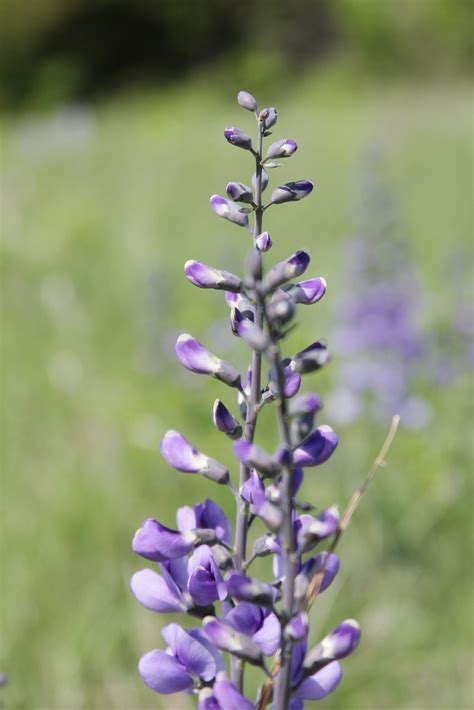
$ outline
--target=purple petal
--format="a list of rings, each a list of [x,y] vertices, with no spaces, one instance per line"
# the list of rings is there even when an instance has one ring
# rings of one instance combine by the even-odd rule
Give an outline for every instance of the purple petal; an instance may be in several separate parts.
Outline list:
[[[177,624],[170,624],[162,629],[162,635],[165,639],[176,657],[184,668],[192,675],[197,676],[205,681],[209,681],[216,676],[217,671],[215,659],[207,647],[194,638]]]
[[[255,470],[252,470],[249,478],[240,489],[240,494],[243,499],[257,507],[265,503],[266,499],[264,485],[262,481]]]
[[[232,531],[230,523],[227,517],[221,508],[212,500],[208,498],[204,502],[194,506],[194,511],[197,523],[197,527],[202,528],[209,528],[215,530],[218,538],[228,544],[232,544]]]
[[[206,617],[203,621],[204,632],[208,636],[209,640],[222,650],[226,651],[257,665],[261,665],[263,659],[260,647],[249,637],[237,631],[229,625],[220,621],[214,617]]]
[[[296,698],[307,700],[319,700],[334,691],[339,684],[342,677],[342,670],[338,662],[334,661],[310,677],[305,679],[302,683],[296,690],[294,694]]]
[[[187,590],[188,572],[187,573],[188,557],[183,557],[165,562],[160,564],[160,570],[169,587],[179,593]]]
[[[234,453],[238,460],[248,467],[256,468],[264,473],[271,476],[278,473],[278,466],[273,459],[272,456],[259,447],[244,440],[235,441],[233,448]]]
[[[195,639],[207,649],[214,659],[215,664],[217,673],[225,670],[226,666],[224,656],[209,640],[202,629],[203,628],[196,627],[188,631],[189,635]]]
[[[226,578],[226,585],[230,595],[239,601],[244,601],[264,606],[272,606],[274,601],[275,593],[274,588],[269,585],[249,577],[237,571],[232,571]]]
[[[170,529],[158,522],[157,520],[150,518],[145,521],[135,534],[132,544],[133,551],[142,556],[153,561],[160,562],[185,556],[189,553],[198,538],[191,532],[184,533]]]
[[[255,241],[255,245],[257,249],[261,252],[265,252],[269,251],[272,246],[272,241],[269,233],[266,231],[257,236]]]
[[[301,376],[297,373],[293,372],[289,364],[285,369],[284,373],[285,375],[284,391],[285,397],[290,398],[296,395],[300,388],[301,384]]]
[[[193,473],[198,473],[206,468],[208,457],[201,453],[195,448],[178,432],[173,430],[169,430],[162,439],[160,449],[163,456],[168,463],[179,471]]]
[[[240,209],[233,203],[218,195],[213,195],[210,199],[211,208],[212,208],[216,215],[243,227],[248,227],[248,217],[246,213],[240,212]]]
[[[213,422],[217,429],[232,438],[239,438],[242,434],[242,428],[238,421],[227,408],[219,399],[216,398],[213,409]]]
[[[146,608],[159,613],[171,613],[186,611],[186,605],[181,596],[177,592],[170,588],[163,577],[150,569],[144,569],[137,572],[131,577],[130,586],[132,592],[140,604]]]
[[[331,585],[339,570],[340,566],[338,555],[324,551],[309,559],[302,565],[301,573],[304,573],[311,569],[311,576],[313,576],[324,568],[324,572],[322,582],[318,592],[321,593],[327,589]]]
[[[307,467],[317,466],[328,460],[335,450],[338,444],[338,438],[336,433],[327,425],[322,425],[313,431],[294,451],[294,464],[298,466]]]
[[[181,532],[187,532],[197,527],[199,527],[196,522],[195,511],[189,506],[183,506],[177,509],[176,518],[178,527]]]
[[[340,624],[327,635],[316,647],[319,651],[320,658],[333,659],[339,659],[345,657],[353,652],[358,646],[360,639],[360,627],[357,621],[349,619]]]
[[[226,271],[220,270],[202,263],[194,260],[188,260],[185,264],[184,272],[187,278],[192,284],[200,288],[208,288],[222,290],[226,290],[230,292],[239,292],[242,287],[242,283],[241,279],[233,274]]]
[[[218,599],[219,597],[215,581],[208,570],[202,567],[196,567],[190,574],[188,582],[188,590],[195,604],[203,607],[208,606]]]
[[[225,622],[238,631],[249,636],[253,636],[258,630],[260,628],[263,621],[263,611],[256,605],[246,602],[239,602],[225,617]]]
[[[144,682],[153,690],[159,693],[168,694],[191,689],[193,686],[193,680],[176,658],[160,650],[153,650],[143,656],[140,660],[138,667],[139,672]]]
[[[213,684],[213,693],[217,700],[218,701],[220,710],[254,710],[254,705],[247,700],[226,677],[221,677]]]
[[[181,334],[178,338],[175,348],[176,354],[182,365],[189,370],[195,373],[214,375],[220,368],[220,359],[208,351],[205,347],[189,334]]]
[[[261,649],[263,654],[267,656],[272,656],[280,646],[281,642],[281,626],[279,620],[273,612],[270,612],[265,618],[261,627],[253,636],[253,640],[258,644]]]

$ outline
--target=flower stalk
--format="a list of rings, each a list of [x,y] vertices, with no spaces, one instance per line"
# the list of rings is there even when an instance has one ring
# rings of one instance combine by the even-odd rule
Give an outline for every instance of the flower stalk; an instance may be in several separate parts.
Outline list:
[[[295,355],[284,356],[282,344],[294,325],[295,308],[316,304],[326,293],[326,281],[320,276],[295,282],[309,267],[310,255],[298,249],[285,260],[264,270],[263,257],[273,246],[269,233],[263,231],[263,213],[284,203],[299,201],[311,193],[314,185],[307,179],[284,183],[273,190],[269,202],[263,203],[263,194],[269,183],[268,171],[282,166],[269,159],[293,157],[298,147],[294,140],[285,138],[272,142],[264,158],[264,142],[279,117],[275,107],[259,110],[254,96],[242,90],[238,95],[239,106],[254,114],[257,122],[256,145],[245,131],[233,126],[224,130],[225,141],[256,158],[251,188],[241,180],[226,183],[227,198],[213,194],[210,205],[216,215],[251,233],[253,242],[244,277],[192,259],[185,263],[185,276],[193,287],[223,291],[230,310],[231,332],[253,351],[246,375],[205,348],[195,337],[184,332],[176,340],[176,357],[193,374],[212,376],[238,400],[241,422],[226,400],[215,399],[211,418],[215,429],[230,439],[239,470],[238,491],[232,480],[232,470],[196,447],[181,433],[171,428],[161,440],[160,451],[169,466],[182,474],[204,476],[236,497],[235,537],[231,524],[220,507],[210,498],[192,507],[184,505],[178,509],[174,528],[149,517],[141,526],[133,539],[133,551],[155,566],[135,572],[129,586],[140,605],[157,613],[182,613],[201,621],[201,625],[185,629],[175,622],[161,629],[167,650],[155,649],[141,657],[138,671],[147,686],[162,695],[182,691],[197,697],[199,710],[264,709],[270,702],[275,710],[302,707],[305,700],[319,700],[335,690],[343,675],[338,661],[356,649],[360,636],[359,624],[351,619],[341,622],[312,649],[308,651],[309,607],[330,585],[340,569],[334,549],[365,489],[361,489],[340,522],[336,505],[312,515],[315,506],[297,500],[305,470],[324,464],[334,453],[339,439],[328,425],[314,426],[322,401],[317,393],[298,394],[304,377],[326,365],[330,359],[326,346],[317,340]],[[255,443],[258,415],[263,407],[275,406],[280,442],[273,453]],[[245,664],[255,665],[264,677],[255,703],[244,696]],[[260,580],[254,574],[259,557],[273,556],[273,578]],[[256,521],[264,527],[265,533],[256,539],[249,555],[247,548],[249,526]],[[231,678],[226,675],[225,653],[230,657]]]

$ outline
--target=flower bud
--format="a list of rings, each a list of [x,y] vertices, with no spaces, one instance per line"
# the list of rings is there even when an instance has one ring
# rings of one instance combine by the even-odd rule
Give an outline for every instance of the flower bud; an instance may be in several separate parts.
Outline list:
[[[225,580],[229,594],[238,601],[242,601],[251,603],[266,607],[272,608],[275,596],[275,590],[270,585],[251,578],[239,572],[233,571],[228,574]]]
[[[288,410],[289,416],[300,416],[308,414],[313,414],[317,412],[321,409],[321,399],[319,395],[310,393],[306,393],[294,398],[288,405]]]
[[[247,214],[240,211],[238,207],[232,202],[230,202],[226,199],[218,195],[213,195],[210,199],[211,208],[212,208],[216,215],[236,224],[247,228],[249,223]]]
[[[293,316],[295,312],[295,307],[291,299],[286,296],[281,295],[271,301],[267,308],[267,316],[271,322],[280,326],[288,322]],[[280,294],[284,294],[281,290]]]
[[[340,624],[334,629],[314,648],[308,653],[303,662],[304,675],[311,675],[332,661],[345,657],[352,653],[358,646],[360,639],[360,627],[357,621],[349,619]]]
[[[274,460],[281,466],[287,467],[291,465],[292,459],[292,453],[290,448],[286,444],[282,443],[277,449],[274,455]]]
[[[266,276],[264,283],[264,288],[267,293],[272,291],[286,282],[301,275],[307,268],[310,261],[310,257],[306,252],[299,250],[286,260],[278,263],[270,269]]]
[[[313,429],[314,425],[314,416],[313,412],[308,414],[300,415],[292,420],[291,425],[292,440],[297,444],[306,438]]]
[[[240,293],[242,286],[242,282],[239,277],[229,272],[223,270],[219,270],[194,260],[188,260],[185,264],[184,272],[187,278],[192,284],[200,288],[206,288],[229,291],[235,293]]]
[[[254,97],[249,93],[245,91],[239,91],[237,95],[237,100],[239,105],[248,110],[253,112],[257,111],[257,103]]]
[[[269,204],[279,204],[294,201],[298,201],[308,196],[312,191],[314,186],[311,181],[304,179],[297,181],[291,182],[281,185],[275,189],[272,193]]]
[[[224,131],[224,136],[229,143],[237,147],[247,150],[251,149],[251,140],[250,136],[243,131],[238,128],[234,127],[227,127]]]
[[[249,637],[238,632],[228,625],[220,621],[214,617],[206,617],[203,621],[203,626],[205,634],[214,645],[221,650],[226,651],[254,665],[262,665],[263,661],[263,655],[259,646]]]
[[[212,376],[230,386],[239,388],[240,384],[240,375],[234,367],[225,361],[212,354],[194,338],[188,334],[181,334],[176,342],[175,351],[178,358],[183,366],[187,369],[197,374],[206,374]]]
[[[274,536],[266,534],[255,540],[253,545],[252,552],[252,557],[265,557],[275,552],[274,540]]]
[[[239,440],[233,446],[234,453],[239,460],[246,466],[250,468],[255,468],[265,474],[271,476],[276,475],[280,469],[278,464],[273,457],[261,448],[247,441]]]
[[[314,577],[324,570],[318,593],[321,593],[329,587],[339,571],[340,564],[338,555],[324,551],[309,559],[304,563],[295,579],[294,594],[296,603],[299,605],[303,602],[310,584]]]
[[[298,373],[293,371],[292,366],[292,361],[287,358],[282,361],[284,380],[284,391],[285,397],[290,399],[297,394],[301,385],[301,377]],[[277,374],[274,367],[271,367],[269,374],[269,390],[275,399],[278,399],[279,393]]]
[[[268,232],[266,231],[257,236],[255,243],[255,247],[261,252],[265,252],[269,251],[272,245],[272,241]]]
[[[227,484],[229,480],[229,473],[226,467],[214,459],[200,452],[194,447],[178,432],[170,429],[164,436],[160,445],[160,450],[164,458],[172,467],[181,472],[202,474],[209,479],[221,484]]]
[[[273,107],[268,107],[270,108],[265,108],[260,111],[258,118],[261,123],[266,130],[270,129],[277,122],[278,116],[276,109]]]
[[[303,640],[307,637],[309,625],[308,616],[306,612],[302,611],[292,618],[285,627],[283,632],[285,639],[294,643]]]
[[[253,349],[260,352],[264,351],[267,347],[268,343],[268,339],[264,332],[250,320],[244,317],[238,308],[234,307],[231,313],[231,327],[233,333],[244,340]]]
[[[295,153],[298,147],[296,142],[291,139],[282,139],[275,142],[269,146],[265,160],[279,158],[284,158],[289,157]]]
[[[212,553],[213,558],[216,564],[220,570],[226,571],[231,569],[234,563],[232,555],[223,545],[218,544],[213,546]]]
[[[336,533],[338,529],[340,516],[336,506],[332,506],[315,517],[308,515],[304,515],[300,516],[301,527],[298,532],[297,537],[297,545],[299,553],[305,553],[309,551],[322,540]]]
[[[213,409],[213,420],[214,424],[218,430],[224,433],[232,439],[237,439],[241,437],[242,433],[242,428],[238,421],[229,411],[219,399],[216,398]]]
[[[311,467],[319,465],[328,460],[334,452],[338,444],[338,438],[336,433],[328,425],[322,425],[313,431],[295,450],[293,455],[295,465],[303,467]]]
[[[295,355],[291,363],[293,371],[303,374],[311,373],[321,368],[330,361],[331,357],[329,352],[324,344],[319,341],[317,341]]]
[[[243,183],[235,182],[229,182],[226,187],[226,192],[229,198],[235,202],[252,203],[253,199],[253,194],[252,189]]]
[[[263,193],[266,188],[268,185],[269,181],[269,177],[267,172],[262,167],[261,176],[261,192]],[[254,190],[257,190],[257,176],[255,172],[252,177],[252,184],[254,188]]]
[[[286,291],[289,296],[294,303],[305,305],[312,305],[321,299],[325,294],[327,285],[325,279],[321,277],[320,277],[293,284],[288,284],[283,286],[282,289]]]

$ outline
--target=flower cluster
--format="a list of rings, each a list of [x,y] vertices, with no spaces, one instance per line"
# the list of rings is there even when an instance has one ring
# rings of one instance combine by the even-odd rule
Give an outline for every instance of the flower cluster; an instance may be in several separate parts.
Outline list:
[[[177,359],[191,372],[216,378],[236,396],[236,408],[217,398],[211,411],[215,428],[230,439],[240,477],[236,487],[226,466],[197,448],[178,431],[168,430],[159,447],[166,462],[177,471],[203,476],[229,490],[236,500],[235,531],[221,508],[210,498],[192,507],[179,507],[173,529],[152,518],[145,520],[133,538],[133,551],[153,564],[131,576],[131,590],[140,604],[157,613],[183,613],[196,620],[189,629],[172,622],[161,630],[166,648],[152,650],[141,658],[138,671],[146,684],[157,693],[188,692],[197,696],[200,710],[229,710],[266,707],[270,702],[275,710],[300,709],[306,700],[320,700],[336,688],[342,675],[340,660],[351,653],[359,644],[360,632],[357,622],[345,619],[312,648],[308,648],[309,608],[317,595],[329,587],[339,571],[339,559],[332,549],[323,548],[339,535],[339,512],[336,505],[314,514],[312,506],[297,501],[305,470],[324,464],[333,455],[339,440],[330,426],[315,423],[322,402],[316,393],[299,393],[304,375],[321,369],[330,359],[326,346],[318,341],[289,356],[282,356],[281,344],[292,325],[297,306],[316,304],[326,293],[326,282],[320,275],[297,281],[308,269],[311,257],[302,250],[264,270],[262,254],[272,249],[272,239],[262,226],[264,212],[275,205],[301,200],[312,192],[313,184],[306,178],[281,184],[272,191],[267,201],[262,198],[269,182],[268,172],[282,165],[274,161],[291,157],[299,148],[293,139],[285,138],[272,142],[264,154],[262,144],[279,117],[275,108],[258,109],[255,98],[242,90],[238,95],[238,104],[256,115],[257,143],[239,127],[225,128],[224,136],[228,143],[250,153],[256,164],[251,186],[239,181],[228,182],[224,195],[211,196],[211,206],[215,214],[251,232],[253,245],[247,259],[247,274],[242,277],[196,260],[187,261],[184,268],[186,278],[195,287],[223,291],[230,314],[230,331],[251,350],[251,363],[245,374],[209,350],[190,334],[179,335],[175,348]],[[275,407],[281,439],[275,451],[269,452],[254,442],[259,411],[265,406]],[[262,669],[262,685],[255,701],[244,697],[244,674],[246,663]],[[252,575],[250,568],[260,557],[273,557],[273,577],[265,582]],[[248,550],[249,527],[259,521],[264,531]]]

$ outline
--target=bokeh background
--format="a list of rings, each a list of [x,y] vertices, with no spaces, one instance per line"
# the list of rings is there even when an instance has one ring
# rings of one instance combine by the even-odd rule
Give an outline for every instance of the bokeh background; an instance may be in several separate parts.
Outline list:
[[[128,591],[128,577],[142,565],[129,549],[132,535],[143,519],[151,515],[172,526],[176,506],[213,496],[232,515],[233,500],[210,483],[169,470],[156,450],[166,428],[178,428],[203,450],[232,465],[229,447],[211,427],[210,409],[223,387],[180,370],[173,358],[174,338],[186,330],[244,369],[249,352],[228,334],[226,307],[217,293],[196,292],[182,276],[183,260],[193,257],[236,272],[250,245],[245,231],[216,219],[208,207],[209,194],[222,192],[228,179],[248,181],[253,168],[247,154],[227,146],[221,133],[226,124],[253,130],[253,118],[234,102],[241,87],[255,94],[261,106],[276,105],[280,116],[274,135],[295,137],[301,148],[272,179],[278,181],[309,177],[317,184],[311,199],[270,209],[265,223],[275,241],[269,264],[302,247],[311,251],[314,273],[328,278],[329,290],[323,302],[299,313],[300,328],[287,340],[289,353],[322,336],[336,349],[332,365],[306,382],[328,402],[320,420],[337,427],[341,446],[328,464],[308,474],[303,496],[321,507],[337,502],[344,505],[365,474],[386,433],[386,422],[398,407],[406,414],[386,467],[367,496],[341,546],[342,570],[337,581],[312,610],[314,639],[348,616],[361,620],[364,641],[346,665],[343,685],[320,707],[347,710],[468,708],[473,702],[470,656],[472,633],[472,379],[472,118],[471,113],[472,3],[468,0],[275,0],[231,3],[223,0],[37,0],[27,6],[3,0],[0,25],[0,98],[2,106],[2,348],[3,352],[2,647],[0,669],[9,676],[0,696],[3,708],[74,709],[192,707],[186,698],[160,698],[143,686],[135,670],[140,654],[161,644],[160,627],[169,620],[140,608]],[[261,442],[272,447],[275,429],[270,411],[261,419]]]

